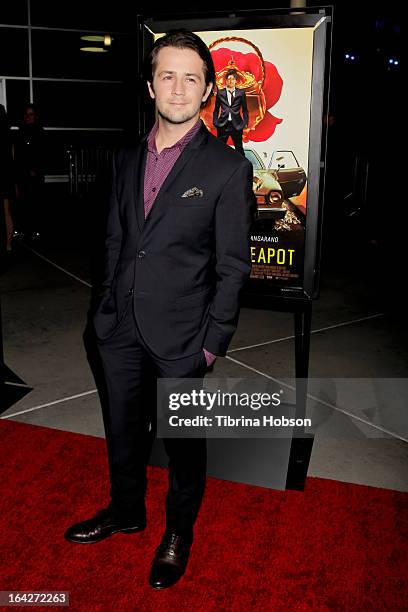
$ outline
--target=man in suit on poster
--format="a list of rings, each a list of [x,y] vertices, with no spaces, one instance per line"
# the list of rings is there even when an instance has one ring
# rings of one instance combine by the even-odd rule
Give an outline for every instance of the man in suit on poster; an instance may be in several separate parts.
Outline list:
[[[213,123],[217,130],[217,137],[226,143],[230,135],[236,151],[244,155],[242,140],[243,129],[248,126],[248,114],[246,96],[245,91],[236,87],[237,77],[237,72],[233,69],[229,69],[225,75],[226,87],[217,92],[213,116]]]
[[[136,148],[118,151],[114,159],[114,171],[105,245],[105,273],[93,320],[107,390],[107,412],[104,416],[111,482],[111,503],[91,518],[71,526],[64,534],[67,540],[78,543],[97,542],[117,532],[131,533],[143,530],[146,525],[145,495],[146,491],[146,469],[155,432],[154,417],[146,400],[145,382],[152,372],[156,378],[202,378],[217,356],[224,356],[237,325],[240,291],[250,273],[249,234],[253,211],[256,205],[252,189],[252,165],[210,134],[200,118],[200,110],[208,101],[216,77],[209,49],[198,36],[185,30],[171,32],[156,41],[146,61],[148,91],[155,102],[158,119],[150,132]],[[153,559],[150,576],[150,586],[159,589],[173,585],[184,573],[193,539],[193,528],[203,496],[206,479],[206,438],[164,438],[164,443],[169,459],[169,488],[166,501],[166,529]]]

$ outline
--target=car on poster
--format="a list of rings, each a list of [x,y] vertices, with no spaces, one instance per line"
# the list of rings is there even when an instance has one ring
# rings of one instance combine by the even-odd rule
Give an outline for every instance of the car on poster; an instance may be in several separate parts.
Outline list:
[[[293,152],[288,150],[284,151],[274,151],[269,164],[267,168],[258,152],[249,148],[244,149],[245,156],[251,163],[253,167],[253,189],[257,199],[259,218],[273,218],[278,219],[283,217],[286,213],[287,209],[283,204],[286,199],[297,196],[301,193],[306,183],[306,174],[303,168],[301,168]]]

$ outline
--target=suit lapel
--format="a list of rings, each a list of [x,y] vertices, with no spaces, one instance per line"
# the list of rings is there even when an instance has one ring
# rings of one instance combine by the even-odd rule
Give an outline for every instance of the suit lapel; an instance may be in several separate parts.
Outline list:
[[[132,167],[133,173],[134,199],[137,221],[140,231],[142,231],[145,222],[144,209],[144,179],[147,156],[147,144],[146,139],[143,139],[137,151],[135,158],[134,166]]]

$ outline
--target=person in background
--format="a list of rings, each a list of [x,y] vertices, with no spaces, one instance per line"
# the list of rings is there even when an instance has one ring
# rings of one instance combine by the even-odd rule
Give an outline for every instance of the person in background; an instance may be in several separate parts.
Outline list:
[[[15,221],[18,229],[26,239],[39,239],[42,217],[45,149],[44,142],[44,131],[40,123],[37,111],[33,104],[27,104],[23,111],[23,121],[19,128],[14,145],[14,157],[16,188],[16,210]]]
[[[9,124],[6,111],[4,106],[0,104],[0,201],[2,221],[2,252],[11,253],[12,249],[13,227],[13,223],[11,209],[11,204],[14,193],[14,189],[12,176],[11,140],[10,135]]]

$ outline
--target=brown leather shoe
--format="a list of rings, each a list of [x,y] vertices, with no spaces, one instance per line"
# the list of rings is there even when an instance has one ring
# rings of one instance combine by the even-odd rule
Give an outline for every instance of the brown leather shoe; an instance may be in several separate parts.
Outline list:
[[[119,522],[114,516],[111,509],[109,507],[99,511],[93,518],[84,521],[73,525],[67,529],[64,535],[65,539],[71,542],[78,543],[96,543],[118,532],[129,533],[135,533],[141,531],[146,527],[146,519],[136,520],[131,524]]]
[[[193,539],[192,534],[187,534],[182,533],[176,529],[166,529],[161,542],[157,549],[152,564],[149,582],[152,587],[159,590],[169,587],[176,583],[184,573],[187,565],[190,550]]]

